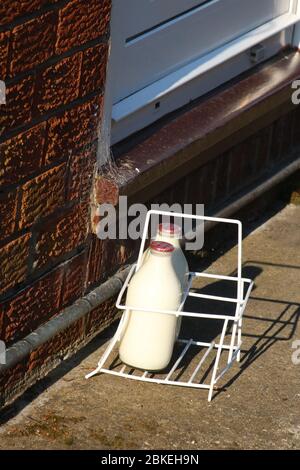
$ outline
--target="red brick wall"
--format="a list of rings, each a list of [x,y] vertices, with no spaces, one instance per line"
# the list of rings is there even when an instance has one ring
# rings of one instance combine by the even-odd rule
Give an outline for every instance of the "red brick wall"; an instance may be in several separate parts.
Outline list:
[[[91,240],[89,235],[90,203],[90,192],[96,159],[98,131],[101,121],[108,49],[111,0],[0,0],[0,79],[5,81],[7,89],[7,104],[0,106],[0,291],[0,338],[10,344],[23,337],[85,293],[87,281],[87,266]]]

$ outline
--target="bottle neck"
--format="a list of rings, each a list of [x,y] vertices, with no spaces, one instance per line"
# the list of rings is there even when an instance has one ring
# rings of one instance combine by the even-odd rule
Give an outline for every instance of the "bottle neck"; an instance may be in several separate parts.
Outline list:
[[[158,253],[154,251],[150,250],[149,259],[148,261],[150,261],[152,265],[158,265],[160,266],[169,264],[171,260],[172,253]]]
[[[158,233],[156,239],[157,241],[161,241],[166,242],[171,244],[176,248],[180,248],[180,238],[176,237],[177,236],[172,236]]]

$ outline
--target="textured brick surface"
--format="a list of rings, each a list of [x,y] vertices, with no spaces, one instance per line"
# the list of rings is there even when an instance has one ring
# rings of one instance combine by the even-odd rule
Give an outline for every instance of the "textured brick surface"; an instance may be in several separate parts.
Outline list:
[[[0,374],[0,404],[2,404],[1,402],[7,394],[14,396],[15,390],[17,394],[20,386],[20,383],[24,383],[26,379],[26,375],[28,368],[28,357],[26,359],[19,363],[15,366],[5,371],[4,373]]]
[[[207,163],[203,169],[201,177],[201,188],[202,190],[200,199],[195,203],[204,203],[207,207],[211,207],[215,200],[215,161]]]
[[[91,287],[103,277],[103,260],[102,255],[104,251],[103,249],[104,241],[100,240],[94,235],[92,238],[90,245],[88,258],[87,275],[87,283],[88,287]]]
[[[20,80],[13,85],[7,86],[6,91],[6,105],[0,105],[0,137],[6,131],[10,131],[14,127],[28,123],[31,119],[32,115],[32,105],[34,89],[34,77],[30,76]]]
[[[70,349],[70,345],[74,345],[82,340],[84,333],[84,323],[82,319],[80,319],[72,325],[66,330],[53,338],[48,342],[43,345],[32,352],[29,358],[29,371],[39,368],[44,367],[47,363],[55,361],[57,359],[61,359],[62,353],[69,349]]]
[[[5,341],[9,343],[24,337],[40,325],[58,312],[60,306],[63,276],[63,271],[61,267],[52,271],[42,278],[22,291],[12,298],[3,303],[2,308],[5,318]]]
[[[83,295],[85,286],[86,260],[86,253],[84,252],[79,255],[71,259],[65,266],[65,275],[63,287],[63,296],[62,305],[65,306],[70,304]]]
[[[24,281],[27,273],[27,260],[29,252],[29,245],[30,235],[28,234],[22,236],[0,248],[0,264],[1,268],[0,277],[0,294],[4,294],[7,290]]]
[[[116,298],[111,298],[92,311],[91,313],[87,315],[86,322],[86,335],[91,336],[101,329],[102,329],[111,324],[113,320],[117,318],[118,312],[115,306]]]
[[[89,150],[83,151],[78,154],[72,156],[70,160],[69,182],[68,185],[68,198],[71,200],[86,201],[88,202],[90,195],[94,168],[96,161],[96,145],[93,145]]]
[[[214,191],[215,179],[214,175],[215,169],[215,162],[208,164],[204,166],[199,170],[188,176],[186,183],[186,188],[185,201],[182,203],[197,204],[204,204],[208,207],[212,202],[214,198]]]
[[[111,204],[115,206],[118,204],[119,194],[119,188],[116,182],[109,179],[104,176],[99,176],[95,181],[95,199],[98,204]]]
[[[50,261],[53,261],[57,258],[68,253],[82,245],[85,240],[87,235],[88,211],[88,207],[84,204],[75,207],[68,211],[61,217],[55,221],[51,221],[44,226],[38,237],[36,246],[37,258],[35,265],[37,267],[41,267]]]
[[[119,240],[101,240],[94,236],[93,236],[89,252],[87,275],[87,282],[90,287],[108,278],[112,274],[117,271],[118,268],[128,262],[129,259],[133,257],[136,253],[140,243],[132,240],[117,241]]]
[[[66,165],[64,164],[46,171],[21,187],[23,192],[22,197],[21,213],[19,225],[21,229],[32,224],[42,217],[48,215],[58,207],[63,205],[65,197],[65,181]]]
[[[222,198],[226,198],[228,193],[228,179],[229,167],[228,163],[230,158],[228,151],[226,154],[222,154],[215,162],[216,166],[216,170],[215,193],[215,199],[218,203]]]
[[[14,190],[1,194],[0,192],[0,240],[12,234],[15,227],[18,196],[18,191]]]
[[[61,159],[64,155],[68,154],[78,148],[88,145],[94,140],[96,139],[102,110],[103,98],[101,95],[83,104],[70,110],[57,117],[50,119],[49,123],[48,144],[46,155],[46,163],[49,163],[58,159]]]
[[[300,114],[297,109],[285,115],[267,127],[261,130],[223,154],[218,155],[216,159],[183,178],[171,187],[151,200],[151,203],[173,202],[184,203],[204,203],[207,208],[217,204],[224,203],[228,197],[245,188],[268,171],[273,166],[285,159],[289,161],[292,157],[291,150],[299,145],[300,139],[297,125]],[[99,201],[107,199],[105,186],[99,192]],[[96,279],[99,274],[96,267],[92,279]],[[100,265],[98,262],[98,271]]]
[[[231,152],[231,158],[229,174],[229,186],[230,192],[234,192],[238,190],[245,185],[245,181],[251,182],[255,176],[256,170],[255,163],[256,165],[257,155],[256,151],[257,149],[257,141],[255,138],[251,138],[233,148]]]
[[[81,77],[81,93],[83,96],[96,90],[104,88],[106,74],[107,58],[108,52],[108,48],[107,44],[101,44],[91,48],[87,49],[83,54],[82,70]]]
[[[0,186],[3,186],[17,183],[24,178],[29,176],[39,169],[42,160],[46,126],[45,122],[32,128],[28,131],[21,133],[15,137],[6,141],[0,145]]]
[[[5,335],[5,331],[4,314],[2,308],[0,310],[0,340],[4,341]]]
[[[94,236],[91,243],[89,253],[87,278],[88,284],[91,287],[107,278],[108,275],[113,266],[117,266],[118,264],[117,242],[109,240],[100,240],[95,236]],[[108,256],[110,260],[109,265],[107,264],[108,260]]]
[[[44,6],[53,4],[58,2],[60,0],[1,0],[0,9],[0,24],[1,26],[7,23],[11,22],[15,19],[23,15],[34,12],[34,11],[39,9]]]
[[[98,131],[100,127],[108,47],[107,42],[111,0],[1,0],[0,5],[0,27],[4,25],[0,34],[0,79],[10,80],[7,92],[7,105],[0,107],[0,222],[0,262],[1,266],[0,293],[3,299],[0,310],[0,335],[10,344],[21,339],[84,294],[86,286],[90,197],[97,150]],[[61,358],[61,354],[83,341],[86,323],[81,320],[36,351],[20,365],[0,377],[0,390],[6,397],[19,391],[19,386],[31,380],[28,373],[39,374]],[[124,252],[118,247],[110,261],[120,263]],[[95,314],[90,320],[95,332],[100,320]],[[111,268],[107,252],[102,265],[106,271]],[[44,275],[37,279],[38,272]]]
[[[175,186],[175,191],[173,191],[173,201],[171,201],[175,203],[179,203],[183,204],[185,202],[187,193],[187,183],[186,178],[183,178],[178,185]],[[160,203],[165,201],[165,200],[164,196],[163,198],[159,198],[158,202]],[[165,190],[164,194],[166,192]]]
[[[266,166],[268,163],[270,156],[270,145],[272,137],[272,127],[270,126],[258,132],[258,133],[256,137],[257,139],[257,151],[256,166],[256,170],[258,174],[264,171],[265,171]]]
[[[110,0],[89,0],[88,2],[85,0],[73,0],[59,11],[59,17],[56,52],[60,54],[76,46],[81,45],[98,37],[106,32],[110,18]]]
[[[292,144],[292,134],[293,130],[292,121],[292,114],[288,114],[283,116],[274,123],[273,127],[272,142],[270,152],[270,159],[275,163],[279,161],[284,159],[286,155],[290,152]]]
[[[12,75],[23,71],[28,70],[45,61],[53,55],[56,36],[56,26],[57,18],[55,12],[48,12],[23,24],[17,26],[13,29],[11,41],[12,53],[12,59],[10,65],[10,71]]]
[[[4,80],[6,78],[7,72],[8,52],[9,38],[10,32],[5,32],[7,33],[0,33],[0,79]]]
[[[297,106],[294,111],[293,114],[293,126],[292,139],[293,145],[297,146],[296,147],[300,146],[300,128],[299,124],[300,120],[300,106]]]
[[[41,113],[57,108],[74,100],[78,97],[79,91],[81,60],[81,53],[77,53],[45,69],[41,74],[39,78],[37,96],[38,106],[38,111]]]

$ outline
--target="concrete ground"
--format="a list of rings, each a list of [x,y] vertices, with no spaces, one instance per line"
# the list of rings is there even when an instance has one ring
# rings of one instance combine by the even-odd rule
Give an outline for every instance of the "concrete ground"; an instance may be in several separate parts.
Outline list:
[[[221,389],[216,392],[214,400],[208,404],[206,391],[138,382],[102,374],[87,381],[83,376],[93,369],[105,346],[103,337],[113,330],[96,339],[75,357],[67,361],[47,378],[28,392],[12,409],[13,417],[3,416],[4,423],[0,432],[0,449],[218,449],[300,449],[300,365],[295,365],[292,360],[294,342],[300,339],[299,307],[300,303],[300,206],[288,206],[247,235],[244,241],[244,269],[247,276],[255,278],[255,287],[245,314],[242,360],[241,365],[235,364],[222,380]],[[219,322],[212,327],[208,324],[197,326],[194,320],[186,320],[183,326],[183,334],[196,337],[216,338],[220,332]],[[230,274],[235,270],[236,250],[235,247],[218,258],[208,269],[212,272]],[[224,293],[227,288],[223,283],[214,283],[210,286],[196,285],[205,291]],[[194,350],[179,372],[186,373],[189,360],[193,363],[198,359]]]

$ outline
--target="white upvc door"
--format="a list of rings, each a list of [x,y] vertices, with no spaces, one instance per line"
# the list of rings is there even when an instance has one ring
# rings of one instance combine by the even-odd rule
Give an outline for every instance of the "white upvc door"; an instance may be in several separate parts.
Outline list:
[[[112,41],[110,64],[110,95],[112,106],[112,141],[116,142],[209,90],[254,65],[249,53],[252,47],[259,44],[265,49],[261,58],[266,59],[288,44],[292,42],[293,26],[299,19],[296,0],[113,0],[111,37]],[[206,76],[208,71],[212,72],[211,77]]]

